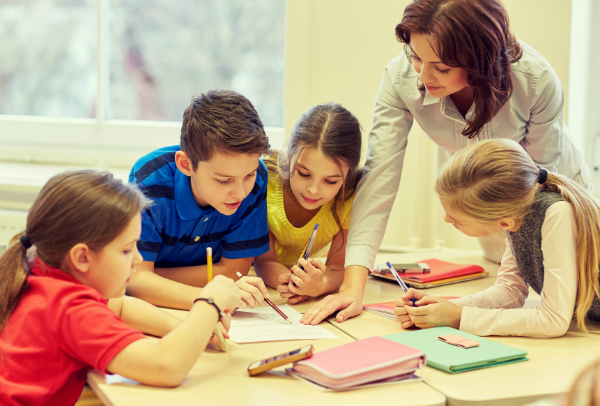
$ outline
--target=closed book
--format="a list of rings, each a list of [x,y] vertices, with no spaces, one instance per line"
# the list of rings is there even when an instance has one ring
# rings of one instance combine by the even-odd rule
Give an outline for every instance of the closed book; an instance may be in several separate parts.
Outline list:
[[[407,284],[416,283],[422,284],[440,280],[466,276],[464,275],[480,274],[484,273],[484,268],[478,265],[470,264],[456,264],[436,259],[418,261],[426,264],[430,267],[430,273],[414,274],[402,274],[402,278]],[[393,275],[389,274],[381,274],[375,269],[371,275],[395,281]]]
[[[450,373],[458,373],[473,370],[503,365],[516,362],[526,361],[527,352],[516,348],[454,329],[450,327],[436,327],[434,328],[382,336],[383,338],[413,347],[426,353],[428,366]],[[449,344],[439,339],[438,337],[455,334],[470,340],[479,341],[479,346],[471,348],[463,348]]]
[[[392,340],[381,337],[372,337],[356,341],[316,353],[304,360],[294,363],[293,370],[299,373],[303,377],[325,387],[332,388],[347,388],[402,375],[409,377],[424,365],[426,360],[423,352]]]

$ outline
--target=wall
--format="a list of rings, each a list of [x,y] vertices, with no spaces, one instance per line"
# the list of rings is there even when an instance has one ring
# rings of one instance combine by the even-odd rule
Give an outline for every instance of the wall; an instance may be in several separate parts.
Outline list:
[[[367,136],[370,129],[374,100],[385,66],[389,60],[401,52],[402,45],[395,41],[394,28],[401,19],[404,8],[411,1],[403,0],[379,0],[375,1],[353,0],[288,0],[286,59],[285,129],[287,134],[301,114],[315,104],[332,101],[341,103],[358,117],[364,129],[363,155],[366,151]],[[415,124],[410,134],[403,177],[383,243],[387,248],[414,249],[431,247],[442,244],[449,247],[478,248],[478,243],[441,222],[441,207],[432,190],[434,180],[435,146]],[[553,66],[563,85],[566,94],[568,93],[569,45],[571,2],[567,0],[505,0],[505,5],[509,14],[512,28],[517,37],[535,48],[545,56]]]

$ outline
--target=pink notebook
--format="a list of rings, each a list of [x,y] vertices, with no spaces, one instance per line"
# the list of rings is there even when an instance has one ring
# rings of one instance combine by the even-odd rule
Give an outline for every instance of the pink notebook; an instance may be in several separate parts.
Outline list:
[[[408,282],[412,282],[425,283],[445,279],[484,272],[484,268],[478,265],[471,264],[456,264],[443,261],[436,259],[418,261],[429,264],[430,269],[430,273],[426,274],[403,274],[402,279]]]
[[[402,375],[409,376],[425,364],[425,354],[411,347],[380,337],[369,337],[371,338],[356,341],[327,350],[316,353],[304,360],[294,363],[293,370],[301,374],[305,378],[324,386],[332,388],[345,388]]]

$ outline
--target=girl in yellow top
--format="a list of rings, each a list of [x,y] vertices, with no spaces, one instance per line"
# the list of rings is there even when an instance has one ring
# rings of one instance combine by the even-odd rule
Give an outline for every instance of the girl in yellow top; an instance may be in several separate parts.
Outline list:
[[[289,303],[295,303],[336,290],[343,280],[345,251],[352,203],[355,189],[362,172],[358,167],[361,155],[361,129],[357,118],[339,104],[331,103],[315,106],[302,116],[292,131],[286,152],[276,153],[265,160],[269,171],[267,198],[268,223],[270,234],[270,251],[255,259],[255,270],[267,285],[277,289],[282,297],[287,298]],[[306,260],[300,258],[304,246],[317,222],[320,226],[310,254],[314,257]],[[324,265],[318,258],[326,255],[327,259]],[[296,266],[297,261],[302,267]]]

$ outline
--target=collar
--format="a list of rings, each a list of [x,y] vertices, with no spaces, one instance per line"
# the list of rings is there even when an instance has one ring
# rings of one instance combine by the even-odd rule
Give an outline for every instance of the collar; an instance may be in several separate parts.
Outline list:
[[[424,106],[435,104],[439,104],[441,98],[437,98],[432,96],[426,91],[425,92],[423,103]]]
[[[54,279],[61,280],[81,285],[82,283],[75,278],[69,275],[65,272],[57,268],[51,266],[42,261],[39,257],[36,256],[34,263],[30,270],[30,274],[35,276],[44,277],[48,277]]]
[[[191,188],[190,177],[184,175],[181,171],[177,170],[175,175],[174,184],[174,193],[175,203],[178,215],[183,220],[191,220],[199,218],[216,210],[212,207],[207,210],[203,210],[196,202]]]

